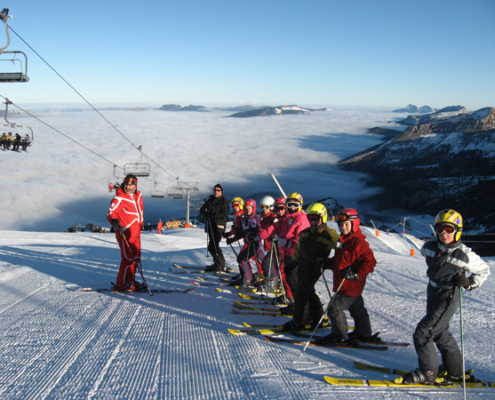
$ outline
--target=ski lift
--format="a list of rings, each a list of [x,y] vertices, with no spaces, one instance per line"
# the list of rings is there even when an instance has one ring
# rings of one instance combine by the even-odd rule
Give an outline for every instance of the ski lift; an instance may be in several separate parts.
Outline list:
[[[113,173],[114,177],[109,179],[108,180],[108,189],[109,193],[111,193],[119,188],[120,188],[120,182],[124,179],[116,174],[116,169],[119,167],[116,165],[114,165],[114,169]]]
[[[154,183],[154,189],[150,192],[151,198],[165,198],[165,191],[159,190],[158,191],[157,186],[156,188],[157,182]]]
[[[0,72],[0,82],[28,82],[29,80],[27,73],[27,62],[28,60],[26,55],[24,52],[15,50],[13,51],[3,51],[8,47],[10,43],[10,36],[8,26],[8,19],[13,17],[8,15],[9,10],[5,8],[0,12],[0,18],[4,23],[6,31],[7,38],[7,42],[5,46],[0,48],[0,55],[8,55],[8,58],[0,58],[0,61],[10,61],[13,66],[12,71]],[[17,58],[17,54],[23,56],[24,62],[21,59]]]
[[[184,193],[183,194],[183,189],[180,187],[168,187],[166,191],[167,191],[167,196],[171,197],[174,199],[183,199]]]
[[[137,177],[145,177],[150,176],[151,170],[150,165],[147,163],[143,163],[142,160],[142,154],[141,152],[142,146],[139,146],[138,149],[140,153],[141,157],[140,161],[134,163],[130,163],[124,164],[124,175],[127,176],[128,174],[132,174],[136,176]]]
[[[4,117],[6,124],[0,124],[0,126],[7,127],[11,130],[15,130],[17,131],[19,127],[24,130],[24,135],[25,136],[21,135],[22,140],[21,145],[24,149],[24,150],[34,142],[34,132],[29,126],[25,125],[19,125],[14,122],[10,122],[7,118],[8,112],[8,105],[13,103],[6,98],[5,104],[6,106]],[[30,135],[26,132],[30,131]],[[13,133],[19,133],[15,132]],[[11,133],[13,132],[8,132]]]

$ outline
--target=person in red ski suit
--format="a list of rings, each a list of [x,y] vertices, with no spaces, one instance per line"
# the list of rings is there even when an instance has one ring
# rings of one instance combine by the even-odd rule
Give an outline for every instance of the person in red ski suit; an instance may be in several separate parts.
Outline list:
[[[294,192],[289,195],[287,199],[287,209],[288,213],[279,214],[279,221],[265,229],[260,230],[259,237],[264,240],[272,236],[277,238],[277,244],[280,248],[282,253],[281,258],[281,270],[282,280],[289,305],[293,304],[293,295],[297,288],[297,268],[291,271],[290,275],[286,275],[284,269],[284,265],[289,265],[300,234],[302,231],[310,226],[309,222],[306,216],[302,211],[303,197],[298,193]],[[282,207],[276,204],[276,209]]]
[[[376,336],[371,336],[372,332],[369,315],[365,307],[362,295],[366,282],[367,275],[373,272],[376,262],[373,252],[360,229],[360,220],[356,209],[343,209],[338,216],[338,222],[341,235],[333,258],[327,259],[326,269],[333,269],[333,282],[334,298],[328,310],[328,315],[331,321],[332,333],[321,339],[321,343],[340,343],[351,340],[364,338],[368,341],[380,342],[382,340]],[[347,335],[348,327],[344,310],[348,310],[355,323],[355,331]]]
[[[115,229],[117,241],[121,251],[121,262],[115,288],[117,290],[141,290],[142,286],[135,278],[136,264],[141,262],[141,242],[140,238],[143,221],[143,201],[142,194],[137,189],[137,178],[131,174],[125,177],[121,187],[116,191],[116,195],[112,200],[107,215],[107,219]]]

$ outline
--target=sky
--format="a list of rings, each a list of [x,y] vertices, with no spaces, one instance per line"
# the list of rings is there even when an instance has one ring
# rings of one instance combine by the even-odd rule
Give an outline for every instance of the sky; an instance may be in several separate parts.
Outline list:
[[[27,53],[29,82],[24,84],[1,84],[0,94],[21,106],[33,103],[75,103],[83,101],[27,46],[30,46],[89,101],[96,104],[121,103],[160,105],[165,104],[235,105],[244,104],[267,105],[298,104],[304,106],[348,106],[393,109],[412,104],[437,108],[453,105],[464,105],[470,111],[494,105],[495,81],[493,76],[495,24],[495,4],[492,0],[404,1],[387,0],[367,1],[218,1],[146,1],[110,0],[61,3],[53,0],[40,1],[28,0],[11,5],[9,25],[17,34],[11,32],[11,43],[8,50],[19,50]]]

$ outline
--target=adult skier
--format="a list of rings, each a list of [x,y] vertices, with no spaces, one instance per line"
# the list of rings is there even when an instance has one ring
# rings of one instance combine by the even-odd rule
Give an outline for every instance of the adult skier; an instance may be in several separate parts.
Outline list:
[[[489,266],[475,253],[460,241],[463,228],[463,217],[456,211],[449,208],[438,213],[434,222],[436,237],[432,240],[426,242],[421,250],[421,254],[425,257],[429,282],[427,289],[427,311],[425,317],[419,322],[413,336],[415,349],[418,355],[419,368],[397,380],[405,384],[418,383],[434,383],[439,373],[439,368],[452,380],[462,381],[464,373],[462,369],[462,356],[456,341],[449,329],[449,322],[459,307],[461,288],[470,291],[481,286],[490,274]],[[440,352],[444,366],[439,367],[439,360],[436,347]]]
[[[213,189],[213,194],[209,197],[201,208],[200,213],[205,221],[205,232],[209,235],[208,251],[212,256],[215,263],[205,268],[205,272],[216,271],[227,271],[224,255],[220,247],[220,242],[225,231],[229,213],[229,201],[224,197],[222,184],[217,183]]]
[[[143,201],[142,194],[137,189],[137,185],[138,181],[135,175],[129,174],[124,179],[120,188],[117,189],[116,195],[112,200],[107,215],[107,220],[111,223],[115,230],[116,236],[121,252],[121,262],[114,290],[144,290],[143,285],[135,280],[135,274],[137,263],[141,263],[141,243],[140,236],[144,220],[143,217]]]
[[[327,210],[323,204],[319,203],[314,203],[308,207],[306,214],[311,227],[302,231],[293,254],[291,263],[285,267],[286,273],[297,267],[298,281],[296,292],[294,294],[294,308],[293,319],[284,325],[284,330],[297,330],[302,327],[310,320],[316,323],[321,319],[323,312],[321,301],[315,291],[315,285],[322,273],[322,266],[325,260],[329,257],[331,250],[336,248],[340,236],[335,230],[327,227]]]

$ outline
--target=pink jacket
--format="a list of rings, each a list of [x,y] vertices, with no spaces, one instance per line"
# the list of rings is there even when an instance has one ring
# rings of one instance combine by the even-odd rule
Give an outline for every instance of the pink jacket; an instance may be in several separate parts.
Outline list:
[[[259,235],[261,239],[266,239],[276,233],[279,237],[287,239],[288,243],[284,248],[284,256],[292,256],[300,234],[304,230],[310,227],[306,214],[301,212],[299,212],[292,214],[286,214],[277,222],[265,229],[261,229]]]

